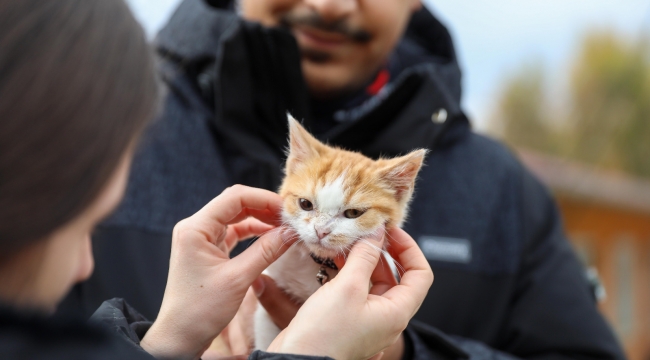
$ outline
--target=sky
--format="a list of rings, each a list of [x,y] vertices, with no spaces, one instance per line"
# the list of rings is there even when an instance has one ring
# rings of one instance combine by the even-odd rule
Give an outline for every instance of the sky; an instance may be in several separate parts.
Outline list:
[[[455,43],[463,75],[463,106],[478,131],[485,130],[489,118],[495,106],[504,79],[525,63],[540,63],[544,65],[552,81],[561,82],[581,40],[587,31],[601,29],[610,29],[626,37],[634,38],[643,33],[650,35],[650,1],[646,0],[424,0],[425,5],[449,28]],[[151,37],[165,22],[180,0],[127,0]]]

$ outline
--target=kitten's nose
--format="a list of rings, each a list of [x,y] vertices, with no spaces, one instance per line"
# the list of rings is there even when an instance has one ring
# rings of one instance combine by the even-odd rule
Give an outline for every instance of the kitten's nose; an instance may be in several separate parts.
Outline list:
[[[317,235],[319,239],[320,240],[321,240],[326,236],[330,234],[332,232],[328,229],[320,229],[317,227],[315,227],[315,230]]]

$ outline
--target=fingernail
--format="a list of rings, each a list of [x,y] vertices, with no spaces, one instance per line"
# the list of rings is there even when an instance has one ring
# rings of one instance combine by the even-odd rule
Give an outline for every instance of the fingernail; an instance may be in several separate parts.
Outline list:
[[[260,277],[258,277],[252,284],[253,289],[256,296],[259,297],[262,295],[265,289],[265,284],[264,280]]]

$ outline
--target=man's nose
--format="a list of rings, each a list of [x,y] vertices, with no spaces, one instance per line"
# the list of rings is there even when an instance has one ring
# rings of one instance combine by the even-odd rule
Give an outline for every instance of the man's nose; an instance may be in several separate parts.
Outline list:
[[[306,4],[316,11],[326,21],[335,21],[346,17],[356,11],[358,6],[358,0],[304,0]]]

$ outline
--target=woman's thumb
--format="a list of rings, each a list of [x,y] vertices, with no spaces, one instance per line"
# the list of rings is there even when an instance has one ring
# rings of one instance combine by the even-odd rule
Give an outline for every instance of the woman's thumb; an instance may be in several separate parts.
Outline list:
[[[346,261],[344,266],[341,270],[339,276],[343,275],[342,277],[351,281],[358,281],[358,279],[364,279],[369,280],[373,272],[379,261],[382,251],[383,243],[383,239],[385,231],[382,227],[379,231],[369,237],[364,238],[357,241],[352,248]]]

